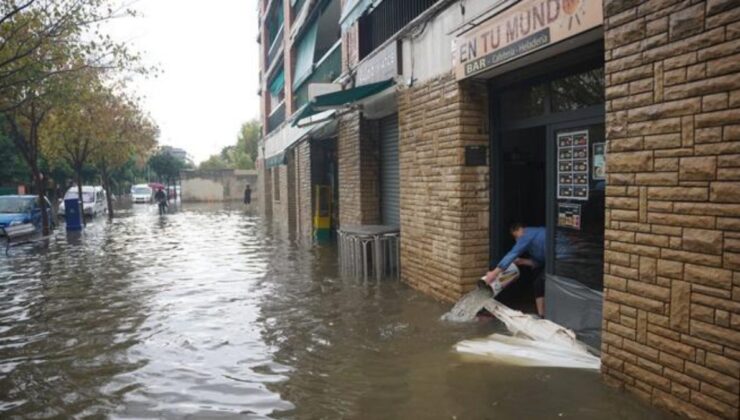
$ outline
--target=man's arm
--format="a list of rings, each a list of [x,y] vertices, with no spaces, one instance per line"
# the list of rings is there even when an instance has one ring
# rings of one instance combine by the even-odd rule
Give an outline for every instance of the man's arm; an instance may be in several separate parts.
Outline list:
[[[485,277],[485,281],[490,284],[495,279],[519,257],[527,248],[532,239],[528,236],[522,236],[515,244],[494,269],[488,272]]]

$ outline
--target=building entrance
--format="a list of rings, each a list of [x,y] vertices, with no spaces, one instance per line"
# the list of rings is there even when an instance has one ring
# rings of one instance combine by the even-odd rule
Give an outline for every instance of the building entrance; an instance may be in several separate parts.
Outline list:
[[[582,340],[598,348],[600,339],[603,275],[605,160],[604,123],[604,91],[603,68],[597,61],[571,65],[560,60],[531,69],[529,77],[512,80],[504,77],[491,82],[492,113],[491,206],[491,259],[495,264],[512,246],[514,241],[509,232],[512,223],[517,222],[530,226],[545,226],[547,231],[547,247],[545,293],[545,317],[576,331]],[[499,296],[504,303],[534,312],[534,291],[530,270],[524,267],[521,280]],[[535,74],[537,69],[548,74]]]

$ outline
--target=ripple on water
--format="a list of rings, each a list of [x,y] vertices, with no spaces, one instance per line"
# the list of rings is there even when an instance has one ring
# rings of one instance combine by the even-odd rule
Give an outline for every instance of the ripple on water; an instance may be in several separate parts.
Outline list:
[[[201,206],[173,207],[174,213],[160,218],[152,205],[123,209],[114,221],[94,220],[79,237],[58,230],[49,242],[15,248],[9,258],[0,257],[0,411],[4,417],[99,417],[156,418],[160,417],[417,418],[550,417],[556,412],[578,417],[651,418],[655,413],[601,386],[597,375],[556,371],[537,371],[463,360],[451,350],[458,340],[487,335],[501,328],[494,323],[455,325],[438,321],[448,308],[393,281],[374,282],[338,277],[336,251],[331,247],[308,247],[292,242],[286,234],[237,206]]]

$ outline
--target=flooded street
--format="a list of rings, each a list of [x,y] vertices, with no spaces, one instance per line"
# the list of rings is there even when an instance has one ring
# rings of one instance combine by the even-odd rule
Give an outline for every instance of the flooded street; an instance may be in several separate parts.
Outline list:
[[[454,325],[438,320],[451,306],[439,303],[395,281],[367,282],[337,276],[337,256],[333,247],[301,248],[235,203],[234,207],[193,205],[161,218],[154,207],[142,205],[122,210],[112,223],[96,219],[79,238],[58,229],[48,245],[36,244],[12,248],[10,257],[0,256],[0,410],[3,418],[108,416],[126,418],[232,417],[243,418],[498,418],[654,418],[663,414],[602,384],[598,373],[588,371],[517,367],[463,357],[452,350],[456,342],[505,330],[497,321]]]

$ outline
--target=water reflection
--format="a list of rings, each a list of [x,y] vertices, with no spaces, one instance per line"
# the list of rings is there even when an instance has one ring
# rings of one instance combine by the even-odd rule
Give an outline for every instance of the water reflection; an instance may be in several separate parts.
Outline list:
[[[187,205],[161,218],[153,205],[124,209],[115,221],[95,220],[77,239],[59,230],[48,245],[27,245],[12,250],[10,258],[0,258],[0,405],[3,417],[101,416],[145,418],[159,417],[320,418],[498,418],[554,416],[636,418],[654,416],[654,412],[602,385],[597,374],[562,370],[517,368],[466,359],[452,352],[453,343],[501,329],[495,322],[459,325],[441,323],[438,317],[449,308],[394,282],[368,282],[338,278],[334,248],[297,246],[286,233],[272,228],[237,204],[230,206]]]

